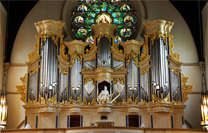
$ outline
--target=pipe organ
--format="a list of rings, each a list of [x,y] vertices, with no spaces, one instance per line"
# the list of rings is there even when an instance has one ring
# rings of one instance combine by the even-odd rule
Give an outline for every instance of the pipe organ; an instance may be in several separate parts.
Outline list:
[[[37,39],[36,50],[28,55],[29,61],[25,63],[28,67],[28,72],[26,75],[27,86],[26,90],[25,103],[24,107],[26,120],[25,124],[30,124],[32,128],[62,128],[70,127],[71,118],[75,115],[80,115],[80,126],[91,126],[91,124],[98,125],[103,122],[113,123],[114,126],[129,126],[130,120],[129,115],[139,115],[139,125],[144,124],[149,128],[180,128],[184,122],[184,113],[183,111],[185,107],[183,97],[186,92],[182,90],[182,78],[181,67],[183,63],[179,59],[179,54],[172,53],[173,44],[171,40],[172,36],[170,33],[174,22],[162,20],[157,20],[149,22],[143,24],[142,35],[144,38],[144,42],[140,42],[135,40],[130,40],[119,43],[114,41],[116,36],[116,25],[105,23],[96,24],[92,26],[92,35],[95,43],[89,43],[77,40],[68,42],[64,42],[63,28],[64,24],[58,21],[49,20],[45,20],[40,22],[34,23],[38,32]],[[106,116],[108,120],[102,120],[100,116]]]

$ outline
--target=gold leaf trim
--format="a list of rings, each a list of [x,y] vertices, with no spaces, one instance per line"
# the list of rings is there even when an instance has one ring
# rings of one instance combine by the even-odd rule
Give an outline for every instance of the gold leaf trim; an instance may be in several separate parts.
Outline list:
[[[131,58],[133,58],[134,63],[136,66],[137,68],[139,65],[138,58],[138,54],[135,52],[133,51],[127,54],[126,55],[126,64],[127,66],[130,62]]]
[[[160,32],[162,31],[159,31],[155,32],[151,34],[150,33],[151,42],[151,46],[154,45],[154,42],[157,37],[160,38],[161,36],[163,40],[166,45],[167,45],[167,34],[165,33]],[[151,47],[150,46],[150,48],[151,48]]]
[[[181,72],[181,77],[182,91],[183,103],[185,103],[188,99],[189,98],[188,95],[189,93],[193,92],[193,85],[189,85],[187,84],[188,82],[188,77],[187,77],[182,73]]]
[[[27,73],[22,77],[20,77],[21,83],[21,85],[17,85],[15,86],[16,88],[16,92],[20,94],[22,96],[20,98],[22,102],[26,103],[27,89],[27,85],[28,73]]]
[[[102,34],[97,36],[98,40],[98,44],[99,43],[101,38],[104,37],[108,38],[108,39],[110,42],[111,44],[111,35],[106,34]]]
[[[60,73],[63,73],[63,75],[68,75],[68,72],[65,70],[61,68]]]
[[[172,38],[173,38],[173,35],[170,35],[169,39],[170,37],[169,42],[170,42],[169,45],[170,54],[176,61],[180,62],[180,54],[176,53],[173,53],[173,50],[174,46]]]
[[[82,54],[76,51],[75,52],[71,54],[71,58],[70,67],[72,67],[75,62],[76,56],[80,62],[81,65],[82,63]]]
[[[92,82],[95,86],[95,80],[92,78],[84,78],[84,85],[88,83],[89,81],[93,81]]]
[[[61,50],[60,54],[62,58],[66,61],[70,60],[69,59],[69,58],[68,54],[65,54],[64,52],[65,46],[63,40],[63,36],[64,38],[63,34],[60,39],[60,52]]]
[[[123,65],[120,67],[115,69],[115,71],[123,71],[125,68],[125,66]]]
[[[93,69],[87,68],[87,66],[85,64],[83,70],[86,71],[95,71]]]
[[[148,39],[147,35],[144,35],[145,39],[145,42],[143,46],[144,52],[145,53],[141,53],[140,60],[141,61],[145,59],[147,57],[148,53]]]
[[[123,78],[113,78],[113,84],[117,84],[115,83],[119,82],[124,85],[125,83],[125,79]]]
[[[39,54],[39,44],[38,46],[39,42],[39,37],[37,34],[36,37],[37,42],[34,47],[35,49],[36,50],[28,54],[28,58],[30,60],[27,62],[26,60],[26,63],[32,62]]]
[[[144,68],[146,69],[142,69],[140,72],[140,74],[141,76],[148,72],[149,72],[149,68]]]
[[[36,69],[30,72],[30,76],[36,73],[38,73],[38,69]]]
[[[57,47],[58,47],[58,39],[59,37],[57,33],[54,32],[56,31],[48,31],[44,32],[41,32],[41,39],[42,37],[41,47],[42,49],[42,47],[45,42],[47,38],[52,38],[52,40]]]
[[[170,95],[169,94],[163,99],[158,98],[153,92],[152,97],[152,103],[170,103]]]

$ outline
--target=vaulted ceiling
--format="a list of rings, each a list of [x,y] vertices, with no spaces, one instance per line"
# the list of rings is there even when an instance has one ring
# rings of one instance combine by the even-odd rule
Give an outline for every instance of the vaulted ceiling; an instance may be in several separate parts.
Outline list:
[[[207,0],[188,1],[188,0],[181,1],[175,0],[169,0],[181,14],[189,27],[190,30],[194,39],[194,40],[198,54],[199,61],[203,61],[203,39],[202,28],[201,15],[201,11],[203,8]],[[39,0],[25,1],[14,1],[2,0],[2,2],[4,6],[8,13],[7,33],[6,38],[6,45],[7,43],[6,52],[6,62],[9,62],[10,60],[12,49],[16,36],[21,25],[27,15]]]

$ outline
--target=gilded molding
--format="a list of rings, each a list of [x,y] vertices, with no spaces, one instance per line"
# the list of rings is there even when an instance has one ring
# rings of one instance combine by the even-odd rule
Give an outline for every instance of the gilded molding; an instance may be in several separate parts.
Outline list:
[[[95,80],[92,78],[84,78],[84,85],[88,83],[89,81],[93,81],[92,82],[95,86]]]
[[[75,52],[71,54],[71,58],[70,67],[72,67],[75,62],[76,57],[77,57],[81,65],[82,63],[82,54],[76,51]]]
[[[106,76],[102,76],[104,77],[98,77],[97,79],[98,81],[103,80],[109,80],[109,81],[113,78]]]
[[[123,78],[113,78],[113,84],[117,84],[115,83],[119,82],[124,85],[125,83],[125,79]]]
[[[130,63],[131,59],[132,57],[134,62],[134,63],[136,66],[137,68],[139,65],[138,58],[138,54],[135,52],[133,51],[127,54],[126,55],[126,65],[128,65]]]
[[[180,54],[176,53],[173,53],[174,44],[173,43],[173,39],[172,41],[173,36],[171,34],[169,37],[169,43],[170,41],[169,46],[170,54],[176,61],[180,62]]]
[[[36,59],[36,58],[39,54],[39,44],[38,46],[39,42],[39,37],[37,34],[36,37],[37,42],[34,47],[35,49],[36,50],[28,54],[28,58],[30,60],[25,62],[28,63],[29,63]]]
[[[188,77],[186,77],[182,72],[181,74],[181,79],[182,89],[182,93],[183,103],[185,103],[188,99],[188,97],[189,99],[188,94],[193,92],[193,85],[189,85],[187,84],[188,82]]]
[[[20,94],[22,96],[20,98],[22,102],[26,103],[27,89],[27,83],[28,75],[27,77],[28,73],[27,73],[22,77],[20,77],[21,83],[21,85],[17,85],[15,86],[16,88],[16,92]]]

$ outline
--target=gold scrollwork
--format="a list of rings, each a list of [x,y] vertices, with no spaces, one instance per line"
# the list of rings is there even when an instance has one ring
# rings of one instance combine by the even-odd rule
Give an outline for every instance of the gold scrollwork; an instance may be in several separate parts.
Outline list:
[[[182,93],[183,103],[185,103],[188,99],[189,98],[188,95],[189,93],[193,92],[193,85],[189,85],[187,84],[188,80],[188,77],[184,77],[186,76],[182,73],[181,74],[181,79],[182,89]]]
[[[170,69],[171,71],[177,75],[179,75],[179,71],[175,69],[171,68]]]
[[[91,48],[90,49],[86,49],[86,53],[90,53],[95,47],[95,42],[93,43],[94,44],[90,43]],[[95,37],[93,36],[91,37],[95,40]]]
[[[86,71],[95,71],[93,69],[87,68],[87,66],[85,64],[83,70]]]
[[[119,82],[124,85],[125,83],[125,79],[123,78],[113,78],[113,84],[117,84],[115,83]]]
[[[113,78],[110,77],[104,76],[103,77],[99,77],[97,78],[98,82],[100,80],[111,80]]]
[[[95,80],[92,78],[84,78],[84,85],[88,83],[89,81],[93,81],[92,82],[95,86]]]
[[[22,96],[20,98],[22,102],[26,103],[27,89],[27,81],[28,75],[27,77],[28,74],[27,73],[22,77],[20,77],[21,83],[21,85],[17,85],[15,86],[16,88],[16,92],[20,94]]]
[[[39,96],[41,105],[42,104],[57,104],[57,94],[54,95],[54,96],[48,99],[47,100],[42,97],[41,96],[40,94]]]
[[[140,71],[140,75],[144,75],[145,73],[149,71],[149,68],[146,68]]]
[[[39,42],[39,37],[37,34],[36,37],[37,42],[34,47],[35,47],[35,51],[32,52],[28,54],[28,57],[29,61],[27,62],[26,60],[26,63],[28,63],[34,60],[39,54],[39,44],[38,46]]]
[[[38,69],[36,69],[30,72],[30,76],[38,72]]]
[[[141,53],[140,60],[141,61],[145,59],[147,57],[148,53],[148,39],[147,35],[144,35],[145,39],[145,42],[143,46],[144,51],[145,52]]]
[[[47,31],[43,33],[42,31],[41,36],[42,40],[41,44],[41,48],[42,46],[45,42],[47,38],[52,38],[52,40],[57,47],[58,45],[58,39],[59,37],[57,33],[54,32],[56,31]]]
[[[160,32],[162,31],[158,31],[156,32],[155,32],[151,34],[150,33],[151,42],[151,46],[154,45],[154,42],[157,37],[159,37],[160,38],[161,36],[165,44],[167,44],[167,34],[165,33]]]
[[[115,69],[115,71],[123,71],[125,68],[123,64],[121,67]]]
[[[65,70],[61,68],[60,73],[63,73],[63,75],[68,75],[68,72]]]
[[[115,41],[113,41],[113,45],[114,49],[120,53],[123,53],[123,50],[121,48],[120,51],[118,47],[119,43],[115,43]],[[114,35],[113,40],[115,40],[115,36]]]
[[[72,67],[75,62],[76,57],[77,57],[81,65],[82,63],[82,54],[76,51],[75,52],[71,54],[71,58],[70,67]]]
[[[66,61],[68,61],[69,56],[68,55],[67,53],[66,55],[64,51],[65,47],[63,40],[63,36],[64,38],[63,34],[60,39],[60,52],[61,50],[60,54],[62,58]]]
[[[173,35],[170,35],[169,38],[170,38],[169,41],[170,41],[169,46],[170,54],[176,61],[180,62],[180,54],[176,53],[173,53],[173,50],[174,46],[172,38],[173,38]]]
[[[111,44],[111,36],[107,34],[101,34],[97,36],[98,40],[98,44],[99,43],[101,38],[104,37],[108,38],[108,39],[110,42]]]
[[[126,65],[128,65],[130,63],[131,59],[132,57],[133,59],[134,63],[136,66],[137,68],[139,66],[138,59],[138,54],[135,52],[133,51],[127,54],[126,55]]]
[[[163,99],[158,98],[153,92],[152,97],[152,103],[170,103],[170,95],[169,94]]]

